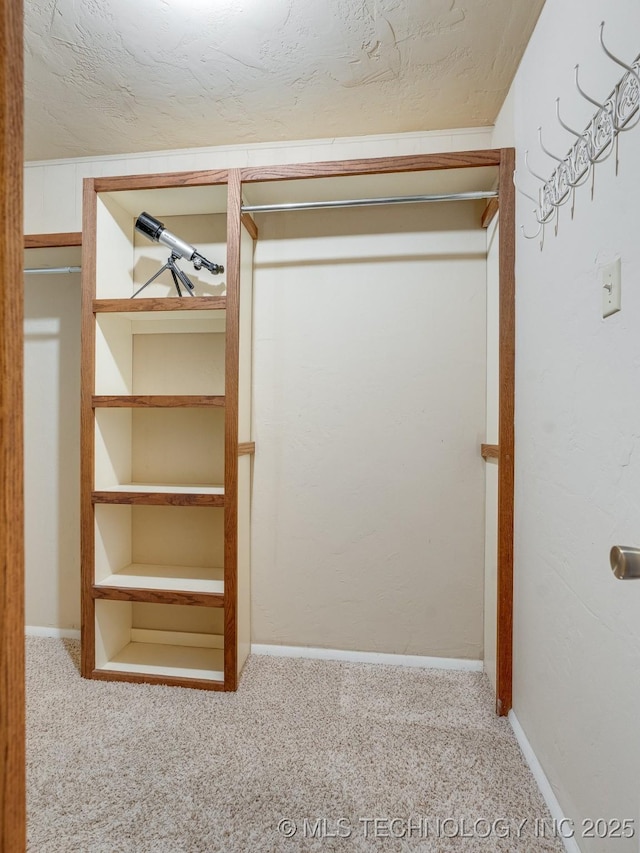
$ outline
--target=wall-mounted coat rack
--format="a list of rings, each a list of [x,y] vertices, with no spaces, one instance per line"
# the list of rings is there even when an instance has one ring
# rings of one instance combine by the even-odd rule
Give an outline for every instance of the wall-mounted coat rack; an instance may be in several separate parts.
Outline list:
[[[524,160],[528,173],[540,183],[537,199],[520,188],[516,172],[514,178],[518,192],[534,203],[533,212],[538,226],[536,232],[529,235],[521,225],[522,234],[528,239],[539,239],[543,249],[545,226],[554,223],[557,234],[558,214],[559,208],[569,200],[575,201],[575,190],[594,175],[595,166],[609,158],[616,147],[619,134],[631,130],[640,123],[640,54],[630,65],[613,54],[605,45],[603,33],[606,22],[602,22],[600,28],[600,43],[605,55],[626,71],[605,101],[601,103],[584,91],[579,81],[579,65],[575,65],[575,84],[580,95],[597,108],[584,130],[579,132],[570,127],[560,116],[560,99],[556,98],[556,115],[561,126],[577,139],[563,159],[550,151],[543,142],[542,127],[538,128],[539,143],[543,153],[558,163],[548,179],[536,173],[529,164],[529,152],[525,151]]]

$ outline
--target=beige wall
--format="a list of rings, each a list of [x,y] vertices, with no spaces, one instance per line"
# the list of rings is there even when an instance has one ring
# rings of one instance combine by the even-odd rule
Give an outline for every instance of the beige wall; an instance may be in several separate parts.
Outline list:
[[[475,658],[482,654],[483,466],[476,449],[484,437],[485,233],[467,220],[473,207],[448,206],[446,216],[426,207],[420,217],[401,209],[390,218],[379,211],[306,214],[310,218],[265,218],[256,256],[254,426],[258,449],[254,469],[253,598],[253,641]],[[26,228],[27,232],[80,229],[80,182],[83,175],[120,174],[276,162],[333,159],[490,147],[490,131],[481,130],[320,143],[307,143],[28,165],[26,171]],[[40,573],[50,568],[35,562],[29,574],[27,600],[42,602],[29,621],[39,625],[78,627],[78,552],[67,555],[57,595],[68,607],[58,612],[52,597],[40,595]],[[337,268],[333,261],[337,244],[346,259]],[[314,335],[300,337],[312,316]],[[73,321],[78,305],[60,309]],[[280,266],[283,252],[290,252],[291,266]],[[67,531],[76,533],[77,519],[68,519]],[[56,491],[47,487],[47,492],[57,512]],[[302,263],[305,287],[296,287]],[[451,400],[452,388],[469,389]],[[50,399],[50,417],[56,417],[56,401]],[[68,487],[75,495],[78,483],[67,478]],[[434,443],[446,433],[445,448]],[[42,485],[42,470],[31,479]],[[316,302],[317,291],[331,297]]]
[[[482,599],[484,540],[484,468],[477,449],[484,438],[485,398],[485,232],[479,226],[480,210],[472,203],[274,215],[264,217],[255,254],[255,436],[257,444],[253,513],[253,634],[254,642],[467,658],[482,657]]]

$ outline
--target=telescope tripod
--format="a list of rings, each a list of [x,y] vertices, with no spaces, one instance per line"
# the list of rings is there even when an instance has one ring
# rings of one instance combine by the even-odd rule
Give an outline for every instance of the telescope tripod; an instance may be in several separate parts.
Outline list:
[[[188,294],[193,297],[194,295],[194,284],[184,272],[177,266],[176,261],[181,256],[173,252],[162,268],[155,273],[151,278],[135,292],[131,298],[135,297],[140,293],[166,270],[171,272],[174,283],[178,296],[183,297],[180,287],[181,283]]]

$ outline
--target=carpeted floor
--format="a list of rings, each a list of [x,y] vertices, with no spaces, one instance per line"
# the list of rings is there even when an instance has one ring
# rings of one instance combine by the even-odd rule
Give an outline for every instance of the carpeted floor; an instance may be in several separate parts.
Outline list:
[[[560,840],[540,837],[540,822],[550,817],[507,722],[494,716],[489,684],[481,674],[259,657],[250,658],[236,694],[82,680],[78,673],[78,642],[27,638],[29,853],[278,853],[282,851],[396,851],[492,853],[562,853]]]

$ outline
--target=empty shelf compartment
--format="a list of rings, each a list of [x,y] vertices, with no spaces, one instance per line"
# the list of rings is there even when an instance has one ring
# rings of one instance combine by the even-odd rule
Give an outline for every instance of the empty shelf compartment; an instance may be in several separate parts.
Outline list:
[[[224,510],[220,508],[112,505],[104,504],[95,506],[95,584],[102,586],[156,590],[177,590],[220,594],[224,592]]]
[[[96,669],[127,674],[143,674],[185,679],[224,681],[224,665],[223,612],[216,608],[96,600]]]

